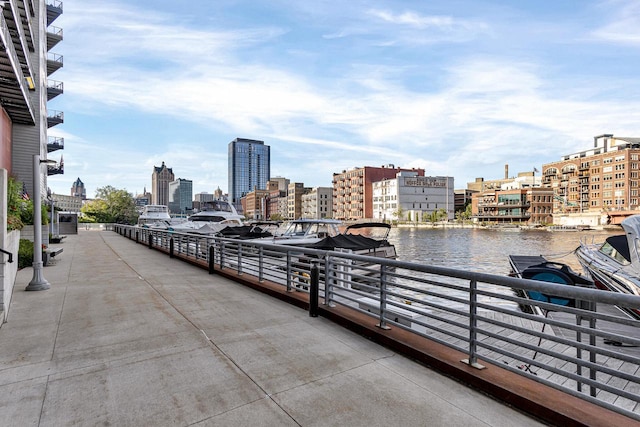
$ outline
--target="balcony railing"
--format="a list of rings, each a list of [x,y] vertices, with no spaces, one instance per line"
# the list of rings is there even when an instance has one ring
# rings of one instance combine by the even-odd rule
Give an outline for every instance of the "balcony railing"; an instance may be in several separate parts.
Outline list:
[[[56,111],[54,110],[49,112],[49,114],[47,118],[47,124],[49,128],[55,126],[64,122],[64,112],[60,111]]]
[[[48,52],[47,57],[47,75],[50,75],[56,71],[63,67],[63,56],[58,54]]]
[[[48,80],[47,83],[47,100],[50,100],[63,93],[64,89],[64,85],[63,82],[52,80]]]
[[[48,137],[47,150],[49,152],[51,152],[59,150],[64,149],[64,138],[62,137],[56,137],[50,136]]]

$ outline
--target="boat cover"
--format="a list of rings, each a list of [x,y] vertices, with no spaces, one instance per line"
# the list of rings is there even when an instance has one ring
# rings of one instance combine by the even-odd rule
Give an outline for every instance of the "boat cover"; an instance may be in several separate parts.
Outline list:
[[[344,234],[339,234],[332,237],[327,237],[315,243],[307,246],[314,249],[333,250],[336,248],[355,250],[377,248],[385,245],[386,241],[381,241],[360,235]]]
[[[629,246],[628,241],[626,235],[614,235],[616,236],[611,236],[606,239],[606,242],[610,245],[621,255],[628,261],[631,261]]]

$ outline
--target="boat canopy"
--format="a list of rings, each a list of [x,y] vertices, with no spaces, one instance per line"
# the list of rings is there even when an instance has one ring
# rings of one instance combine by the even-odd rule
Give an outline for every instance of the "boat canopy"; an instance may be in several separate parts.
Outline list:
[[[327,237],[313,244],[309,245],[310,248],[328,250],[333,250],[337,248],[356,250],[376,248],[383,246],[385,242],[366,237],[361,235],[344,234],[340,234],[332,237]]]
[[[614,256],[614,251],[621,255],[628,264],[631,260],[627,237],[626,235],[616,235],[614,236],[609,236],[605,241],[603,245],[600,250],[610,256]]]

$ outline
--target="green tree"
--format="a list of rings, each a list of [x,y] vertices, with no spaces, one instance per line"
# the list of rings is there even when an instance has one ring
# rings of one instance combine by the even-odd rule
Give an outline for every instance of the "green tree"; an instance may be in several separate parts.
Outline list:
[[[97,190],[96,195],[96,199],[87,203],[81,208],[81,212],[87,217],[88,222],[134,224],[137,220],[138,215],[135,202],[133,196],[125,190],[117,189],[111,186],[105,186]]]

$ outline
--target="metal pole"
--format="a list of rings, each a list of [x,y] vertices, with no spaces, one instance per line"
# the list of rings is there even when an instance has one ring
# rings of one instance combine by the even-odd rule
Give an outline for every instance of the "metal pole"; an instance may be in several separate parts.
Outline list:
[[[33,278],[25,289],[27,291],[37,291],[50,289],[50,284],[45,278],[43,274],[42,249],[42,228],[41,205],[40,172],[40,167],[41,163],[39,154],[33,155],[33,184],[34,192],[33,196],[34,222],[33,262]]]
[[[311,267],[310,272],[310,284],[309,307],[309,317],[318,317],[319,286],[319,273],[318,264],[314,262]]]

